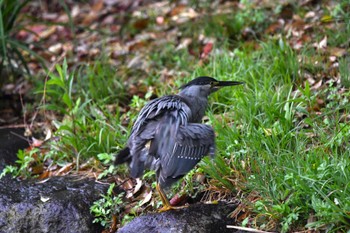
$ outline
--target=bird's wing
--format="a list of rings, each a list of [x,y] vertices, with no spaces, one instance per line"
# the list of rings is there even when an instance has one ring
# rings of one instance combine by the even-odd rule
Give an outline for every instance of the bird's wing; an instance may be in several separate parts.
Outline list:
[[[131,175],[134,177],[140,177],[142,174],[145,166],[151,166],[146,163],[153,163],[153,159],[157,158],[157,153],[152,153],[160,149],[164,150],[172,144],[170,139],[174,138],[180,125],[186,125],[191,115],[191,110],[182,98],[178,96],[165,96],[151,101],[142,109],[134,125],[128,142],[128,146],[130,150],[130,154],[132,158],[130,166],[131,170]],[[152,141],[150,150],[146,147],[149,141]],[[151,148],[157,148],[156,150]]]
[[[191,116],[191,111],[186,102],[182,97],[174,95],[170,95],[168,96],[164,96],[160,98],[154,99],[144,106],[135,122],[132,130],[130,135],[138,135],[148,128],[147,125],[154,120],[159,120],[159,118],[163,116],[167,113],[173,112],[173,114],[179,122],[179,124],[186,124]],[[155,130],[153,127],[151,130]]]
[[[177,179],[183,176],[193,169],[196,164],[205,156],[209,154],[214,157],[215,151],[215,134],[211,126],[203,124],[191,123],[186,126],[180,126],[176,136],[173,140],[174,142],[172,148],[169,148],[168,151],[158,151],[160,157],[161,167],[159,176],[159,180],[163,187],[168,185],[172,183],[172,180]]]

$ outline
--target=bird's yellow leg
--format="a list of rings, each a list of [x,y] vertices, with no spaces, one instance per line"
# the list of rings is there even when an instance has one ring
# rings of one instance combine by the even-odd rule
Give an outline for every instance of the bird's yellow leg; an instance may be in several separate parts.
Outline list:
[[[169,208],[170,210],[171,205],[165,194],[161,188],[159,184],[160,183],[157,183],[156,188],[160,196],[163,206],[162,210],[163,208],[164,210],[164,208],[168,210]]]
[[[163,212],[174,209],[181,209],[187,207],[186,205],[184,206],[172,206],[169,201],[166,195],[163,191],[159,184],[160,183],[157,183],[156,188],[160,196],[161,200],[163,204],[163,207],[158,210],[159,212]]]

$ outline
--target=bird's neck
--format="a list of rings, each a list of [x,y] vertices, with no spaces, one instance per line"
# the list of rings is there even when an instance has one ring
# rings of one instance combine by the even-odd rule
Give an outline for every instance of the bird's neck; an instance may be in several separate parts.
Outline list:
[[[186,104],[190,107],[192,115],[190,122],[196,123],[201,122],[204,115],[208,104],[208,96],[198,95],[195,93],[191,92],[181,91],[178,95],[185,99],[187,103]]]

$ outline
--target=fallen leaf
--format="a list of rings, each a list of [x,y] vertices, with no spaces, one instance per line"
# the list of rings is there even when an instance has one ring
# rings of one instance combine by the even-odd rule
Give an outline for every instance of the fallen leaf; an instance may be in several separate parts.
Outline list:
[[[265,33],[270,34],[275,34],[275,33],[283,28],[281,23],[279,21],[271,24],[270,25],[265,31]]]
[[[56,54],[56,55],[61,53],[62,51],[63,45],[62,43],[58,43],[56,44],[55,44],[49,47],[48,49],[51,53]]]
[[[44,170],[43,164],[39,163],[41,164],[34,165],[36,166],[31,167],[31,172],[33,175],[37,175],[42,173]]]
[[[333,47],[329,47],[328,49],[329,53],[333,56],[340,57],[344,56],[347,52],[347,50],[343,48]]]
[[[98,0],[91,8],[91,10],[97,12],[102,10],[104,4],[104,0]]]
[[[141,189],[143,181],[142,183],[142,180],[139,178],[137,178],[136,181],[136,185],[134,189],[133,194],[135,194]]]
[[[103,8],[104,0],[98,0],[92,7],[90,12],[85,16],[82,22],[83,25],[88,26],[93,22],[99,17],[99,13],[102,9]]]
[[[151,189],[149,189],[149,191],[144,194],[146,195],[143,195],[143,199],[140,204],[140,206],[141,206],[147,203],[151,200],[152,196],[152,192],[153,193]]]
[[[185,10],[186,8],[186,6],[181,4],[182,5],[179,5],[175,7],[171,10],[169,14],[170,16],[174,16],[179,14]]]
[[[316,16],[316,13],[314,11],[310,11],[306,13],[304,17],[305,18],[312,18]]]
[[[40,196],[40,200],[45,203],[46,202],[50,200],[50,198],[48,197]]]
[[[70,171],[71,171],[71,170],[74,166],[75,163],[71,162],[72,163],[68,163],[60,169],[55,173],[56,176],[65,174],[66,173]]]
[[[149,20],[146,18],[142,18],[144,19],[140,19],[134,22],[133,26],[135,29],[142,30],[146,28],[147,28],[148,24],[149,24]]]
[[[184,202],[187,198],[187,195],[185,194],[181,196],[180,196],[177,194],[175,194],[171,199],[170,201],[169,201],[171,205],[175,206],[179,205]]]
[[[329,59],[331,62],[335,62],[337,59],[337,57],[335,56],[330,56]]]
[[[333,20],[332,16],[328,15],[326,15],[321,18],[321,22],[326,23],[331,22]]]
[[[70,13],[72,18],[73,18],[77,17],[80,13],[80,9],[79,5],[74,5]]]
[[[46,179],[51,176],[51,172],[46,170],[40,174],[38,178],[38,179],[43,180],[41,179]]]
[[[43,143],[45,141],[37,139],[33,137],[32,136],[32,141],[31,146],[34,147],[40,147]]]
[[[156,22],[158,25],[162,25],[163,24],[165,20],[164,21],[164,17],[160,16],[156,17]]]
[[[284,19],[291,19],[293,16],[293,9],[294,9],[293,5],[292,5],[288,3],[289,4],[284,5],[282,8],[281,12],[279,16]]]
[[[184,38],[176,48],[176,50],[180,50],[185,48],[189,48],[188,47],[192,42],[192,38]]]
[[[213,47],[213,43],[210,42],[206,44],[205,45],[202,49],[201,58],[203,58],[207,57],[210,52],[212,51]]]
[[[314,43],[313,45],[318,49],[319,49],[323,50],[327,48],[327,36],[326,36],[318,43]]]
[[[39,38],[40,39],[45,39],[47,38],[56,32],[56,28],[58,27],[55,26],[51,26],[49,27],[45,30],[40,32],[39,34],[38,32]]]

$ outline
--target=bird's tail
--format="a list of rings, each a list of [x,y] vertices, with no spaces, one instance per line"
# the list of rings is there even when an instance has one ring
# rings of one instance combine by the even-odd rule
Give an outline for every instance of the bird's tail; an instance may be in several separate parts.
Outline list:
[[[120,151],[115,157],[114,164],[117,165],[124,163],[129,163],[131,162],[131,158],[130,151],[128,147],[126,147]]]

